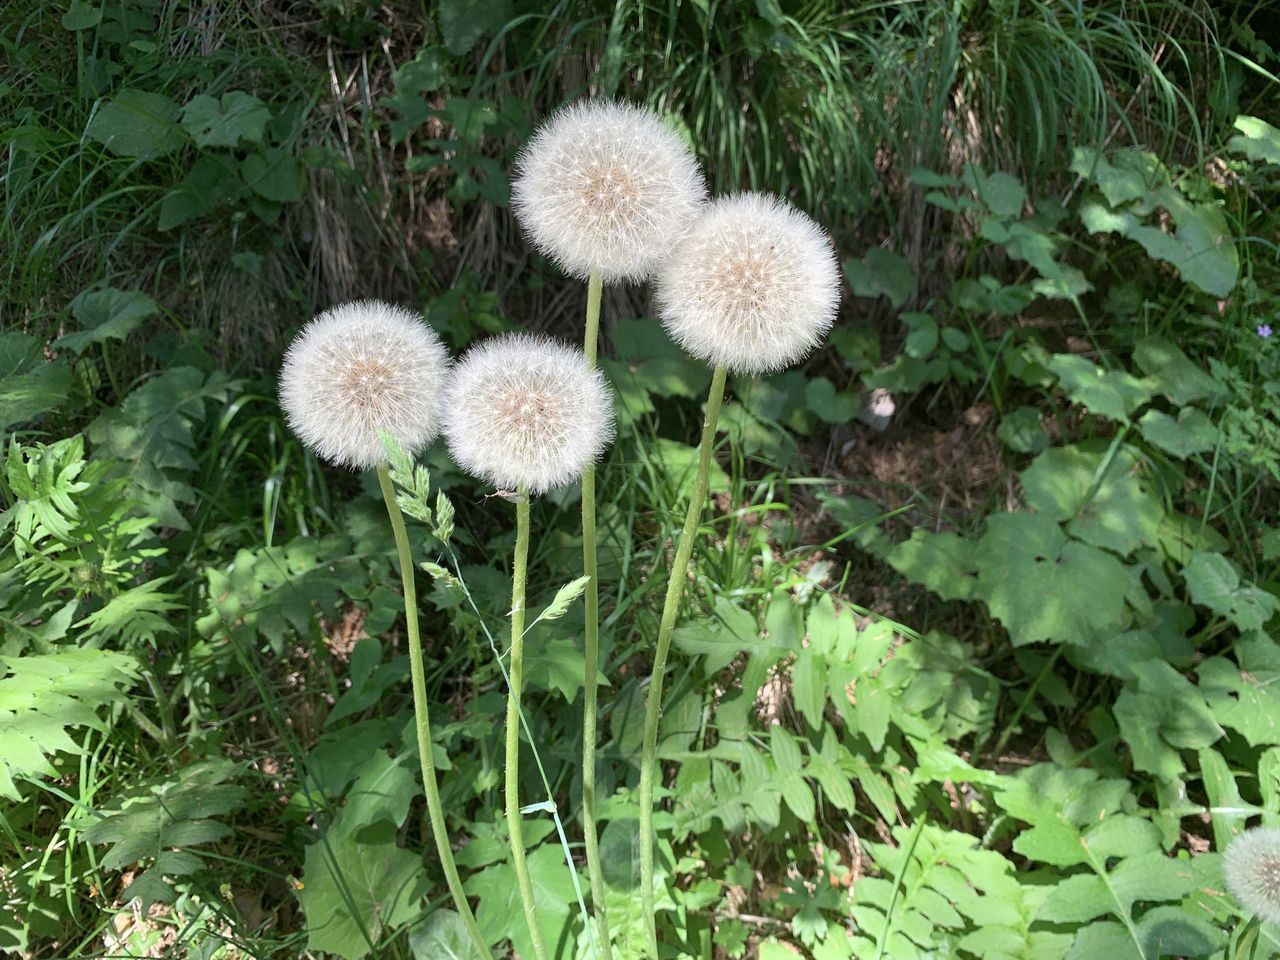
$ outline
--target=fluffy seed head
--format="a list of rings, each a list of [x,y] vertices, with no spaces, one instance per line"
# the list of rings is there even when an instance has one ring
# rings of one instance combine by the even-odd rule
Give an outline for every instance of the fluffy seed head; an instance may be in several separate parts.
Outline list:
[[[669,253],[658,273],[656,293],[661,319],[669,335],[693,356],[742,375],[778,371],[802,358],[820,343],[833,323],[840,298],[840,279],[830,236],[810,218],[771,194],[744,193],[721,198],[709,204]]]
[[[307,324],[287,349],[280,377],[279,394],[291,430],[321,458],[342,466],[365,470],[387,459],[377,431],[386,429],[411,453],[416,453],[439,433],[440,404],[449,373],[449,354],[437,335],[413,311],[376,301],[358,301],[329,309]]]
[[[571,275],[583,278],[598,270],[605,281],[642,280],[651,274],[705,199],[706,187],[697,163],[685,142],[652,111],[621,102],[582,101],[563,108],[539,128],[517,158],[512,191],[513,209],[529,240]]]
[[[1228,889],[1246,909],[1266,921],[1280,924],[1280,828],[1263,827],[1247,830],[1229,844],[1225,853],[1225,877]]]
[[[588,365],[581,352],[549,338],[527,334],[507,334],[483,342],[469,350],[455,369],[443,428],[453,458],[464,470],[501,488],[539,494],[577,479],[587,464],[597,459],[613,437],[613,408],[609,389],[601,373]]]

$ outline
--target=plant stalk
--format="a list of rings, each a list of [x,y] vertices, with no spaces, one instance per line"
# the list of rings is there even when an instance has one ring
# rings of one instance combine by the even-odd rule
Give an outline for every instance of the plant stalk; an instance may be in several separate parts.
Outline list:
[[[517,498],[517,535],[513,568],[511,619],[511,644],[508,666],[509,690],[506,718],[505,765],[505,800],[513,866],[516,874],[527,925],[532,939],[536,960],[547,960],[547,954],[537,922],[532,884],[526,860],[519,795],[520,702],[522,683],[523,638],[525,622],[525,600],[530,520],[530,506],[527,491],[521,489]]]
[[[440,798],[433,756],[423,654],[419,630],[413,562],[405,523],[395,497],[394,487],[385,465],[378,465],[377,475],[395,538],[405,604],[406,633],[408,640],[417,737],[422,778],[427,799],[428,813],[440,861],[452,899],[480,956],[487,958],[491,956],[465,895],[455,862]]]
[[[597,824],[595,815],[598,690],[596,680],[599,669],[599,607],[596,518],[595,463],[588,463],[581,480],[581,514],[583,545],[583,572],[589,579],[584,592],[584,611],[585,627],[582,779],[583,785],[583,830],[593,909],[597,924],[599,941],[608,957],[610,940],[606,912],[604,875],[599,852]],[[592,271],[588,283],[588,297],[584,338],[584,353],[589,365],[595,367],[596,363],[602,284],[600,273]]]
[[[654,885],[654,856],[653,797],[657,764],[656,745],[661,708],[665,664],[682,596],[694,542],[705,503],[716,429],[726,383],[726,369],[718,366],[714,372],[706,406],[700,445],[698,466],[666,591],[651,675],[645,706],[639,802],[642,901],[648,936],[648,955],[658,958]]]

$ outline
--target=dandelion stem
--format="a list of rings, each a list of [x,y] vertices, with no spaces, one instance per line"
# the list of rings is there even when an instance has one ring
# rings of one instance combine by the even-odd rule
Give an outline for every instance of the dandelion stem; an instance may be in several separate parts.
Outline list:
[[[610,943],[606,913],[604,877],[599,852],[595,807],[596,799],[596,766],[598,691],[596,680],[599,668],[599,598],[597,578],[595,463],[588,463],[581,479],[581,515],[583,542],[583,574],[590,578],[584,591],[585,617],[584,685],[582,779],[583,783],[583,828],[593,907],[597,923],[600,943],[608,957]],[[594,271],[590,274],[584,340],[584,353],[589,364],[594,367],[596,360],[602,286],[601,273]]]
[[[408,640],[417,737],[422,779],[427,799],[429,820],[447,885],[457,910],[463,919],[470,937],[482,958],[491,956],[463,890],[453,855],[439,793],[433,757],[423,654],[419,630],[413,562],[404,519],[396,501],[394,488],[387,469],[384,464],[377,467],[377,475],[394,534],[404,595],[406,630]]]
[[[525,854],[519,796],[520,701],[522,684],[522,664],[530,509],[528,492],[521,488],[517,498],[517,535],[513,568],[511,619],[511,645],[508,664],[508,678],[509,692],[506,716],[505,785],[506,813],[510,838],[512,861],[521,895],[526,920],[537,960],[547,960],[547,954],[537,922],[532,885]]]
[[[658,958],[654,885],[654,854],[653,797],[657,764],[656,745],[662,700],[664,670],[694,543],[705,502],[716,428],[726,383],[726,369],[722,366],[715,369],[706,405],[700,445],[698,466],[666,591],[645,707],[639,802],[641,873],[643,913],[647,926],[649,956]]]

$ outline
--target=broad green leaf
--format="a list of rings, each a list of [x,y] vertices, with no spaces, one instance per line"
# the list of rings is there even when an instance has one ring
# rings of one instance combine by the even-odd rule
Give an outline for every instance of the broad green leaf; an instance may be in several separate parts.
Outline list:
[[[491,865],[465,880],[467,893],[480,899],[476,916],[482,934],[491,945],[509,938],[516,952],[523,957],[534,957],[531,937],[523,921],[523,907],[513,871],[507,860]],[[537,920],[545,944],[558,944],[566,936],[577,907],[572,878],[560,847],[553,843],[541,845],[528,854],[527,864],[532,883]]]
[[[501,29],[511,16],[510,0],[443,0],[436,7],[441,33],[448,51],[455,56],[465,54],[482,38],[491,37]]]
[[[1221,656],[1209,658],[1198,669],[1199,687],[1210,706],[1215,720],[1239,732],[1254,748],[1280,744],[1280,656],[1273,641],[1263,633],[1236,641],[1234,652],[1238,663]]]
[[[1163,503],[1143,485],[1151,479],[1146,462],[1132,448],[1122,447],[1112,455],[1105,446],[1080,444],[1043,451],[1020,476],[1027,505],[1037,513],[1067,524],[1067,533],[1090,544],[1126,555],[1143,546],[1154,546],[1158,541],[1158,531],[1165,512]]]
[[[1271,164],[1280,164],[1280,129],[1257,117],[1241,115],[1234,122],[1234,127],[1241,132],[1231,137],[1226,145],[1228,149],[1245,154],[1250,160]]]
[[[331,953],[348,960],[360,960],[380,946],[384,933],[394,931],[419,915],[426,883],[421,854],[398,848],[392,840],[364,844],[355,840],[355,831],[343,829],[340,819],[325,837],[307,847],[298,897],[306,920],[308,950]]]
[[[21,797],[14,779],[31,780],[58,774],[49,759],[56,753],[80,754],[82,748],[70,735],[77,728],[105,729],[99,714],[101,708],[124,700],[137,675],[136,661],[130,656],[105,650],[72,648],[59,653],[0,658],[0,741],[5,747],[0,753],[0,796],[16,801]]]
[[[992,212],[1001,217],[1017,217],[1021,215],[1026,201],[1026,191],[1016,177],[1006,172],[997,172],[987,175],[970,166],[966,172],[973,179],[976,193]]]
[[[1186,407],[1180,411],[1177,419],[1161,411],[1149,410],[1140,418],[1139,424],[1143,437],[1149,442],[1179,459],[1184,459],[1197,453],[1203,453],[1213,449],[1218,439],[1218,430],[1204,413],[1192,407]]]
[[[405,763],[395,759],[385,750],[378,750],[361,765],[355,781],[348,792],[342,818],[343,825],[353,832],[381,821],[388,821],[398,828],[405,822],[412,801],[422,793],[417,776]]]
[[[178,105],[165,95],[124,88],[115,97],[99,104],[85,131],[87,137],[102,144],[110,151],[123,156],[141,159],[152,159],[169,153],[181,146],[186,139],[176,122],[179,111]]]
[[[628,890],[639,888],[641,880],[640,863],[639,820],[634,818],[617,818],[609,821],[601,832],[599,842],[603,876],[607,884],[617,889]]]
[[[1193,553],[1183,572],[1192,601],[1231,621],[1241,631],[1259,630],[1275,613],[1280,604],[1276,596],[1242,579],[1231,562],[1221,554],[1198,550]]]
[[[182,126],[200,148],[234,147],[242,142],[256,145],[261,143],[267,122],[271,119],[270,111],[257,96],[239,91],[231,91],[218,98],[202,94],[193,97],[182,110]]]
[[[1198,400],[1223,398],[1226,394],[1227,388],[1189,358],[1173,343],[1161,337],[1151,336],[1139,340],[1135,345],[1133,355],[1135,363],[1147,375],[1146,382],[1177,405],[1181,407]]]
[[[809,380],[806,390],[806,405],[824,422],[835,424],[850,423],[857,414],[861,404],[858,394],[850,391],[838,391],[827,377],[818,377]]]
[[[844,272],[856,296],[872,298],[884,295],[894,309],[900,309],[914,292],[916,284],[916,278],[907,261],[897,253],[882,247],[872,247],[859,259],[845,260]]]
[[[1154,154],[1130,150],[1118,150],[1110,158],[1094,147],[1075,147],[1073,152],[1069,170],[1097,184],[1110,206],[1115,207],[1142,198],[1153,187],[1166,181],[1167,174]]]
[[[1108,552],[1067,538],[1052,518],[1025,512],[1012,512],[990,517],[986,533],[977,545],[976,558],[979,571],[976,596],[986,601],[993,615],[1003,622],[1016,646],[1046,640],[1086,644],[1102,633],[1122,628],[1125,618],[1125,596],[1133,580],[1130,571]]]
[[[413,927],[409,935],[409,948],[415,960],[492,960],[488,955],[482,956],[471,939],[466,923],[458,913],[449,909],[437,909],[430,914],[424,922]]]
[[[572,703],[583,688],[585,677],[584,654],[572,639],[565,637],[557,637],[545,641],[541,640],[527,645],[524,657],[525,676],[524,681],[531,689],[557,690],[563,695],[567,703]],[[608,681],[604,674],[597,669],[597,685],[607,685]]]
[[[100,6],[81,0],[72,0],[67,12],[61,17],[60,22],[64,29],[71,31],[85,30],[98,25],[102,18],[102,11]]]
[[[945,600],[967,600],[972,598],[977,585],[976,544],[951,532],[930,533],[922,528],[914,528],[908,540],[895,546],[887,555],[888,563],[911,582],[922,584]]]
[[[1011,450],[1021,453],[1038,453],[1048,445],[1049,439],[1041,423],[1040,413],[1035,407],[1021,406],[1004,416],[996,431],[997,437]]]
[[[1144,382],[1123,371],[1105,371],[1084,357],[1068,354],[1053,355],[1048,367],[1058,377],[1060,385],[1073,402],[1080,404],[1091,413],[1122,422],[1127,421],[1131,413],[1151,398],[1151,391]]]
[[[168,230],[212,213],[221,204],[229,204],[240,200],[247,190],[240,176],[238,165],[230,154],[217,153],[201,155],[182,180],[162,198],[159,211],[158,226],[160,230]]]
[[[8,431],[12,426],[24,424],[65,403],[71,387],[71,373],[65,360],[49,362],[44,359],[42,342],[31,336],[13,331],[0,333],[0,431]]]
[[[66,348],[80,356],[89,345],[112,339],[122,340],[145,319],[159,312],[159,305],[149,296],[137,290],[122,290],[112,287],[82,292],[71,303],[70,308],[82,330],[62,336],[52,344],[56,348]]]
[[[291,203],[301,199],[305,185],[305,175],[301,162],[283,150],[271,146],[249,154],[241,163],[239,173],[245,184],[258,196],[277,203]]]

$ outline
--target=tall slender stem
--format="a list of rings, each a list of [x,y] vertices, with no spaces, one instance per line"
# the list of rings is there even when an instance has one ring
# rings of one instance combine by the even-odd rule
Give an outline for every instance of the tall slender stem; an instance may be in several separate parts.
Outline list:
[[[581,514],[583,545],[583,574],[590,578],[584,592],[585,639],[582,776],[583,786],[583,828],[594,915],[598,926],[598,938],[606,957],[610,955],[610,942],[606,912],[604,876],[599,851],[597,826],[595,814],[598,690],[596,680],[599,669],[599,608],[596,521],[595,464],[587,464],[581,480]],[[602,284],[600,273],[592,271],[588,284],[588,298],[584,337],[584,353],[589,364],[594,367],[596,363]]]
[[[719,366],[714,372],[706,406],[700,445],[698,466],[666,591],[645,707],[639,802],[642,901],[648,936],[648,954],[655,959],[658,955],[654,887],[654,856],[653,797],[657,764],[656,745],[662,701],[664,670],[695,540],[705,502],[716,428],[726,383],[726,370]]]
[[[440,861],[452,899],[480,956],[486,958],[491,956],[463,890],[450,844],[439,792],[433,757],[423,654],[419,630],[413,562],[404,519],[396,501],[393,485],[385,465],[378,465],[377,474],[394,535],[404,595],[406,630],[408,640],[417,737],[422,778],[427,799],[428,813]]]
[[[546,960],[547,956],[540,929],[537,924],[532,884],[526,860],[519,795],[520,700],[522,685],[524,628],[530,505],[527,491],[519,490],[517,498],[517,535],[513,568],[511,619],[511,643],[508,667],[509,691],[506,716],[505,785],[505,798],[512,857],[526,920],[537,960]]]

